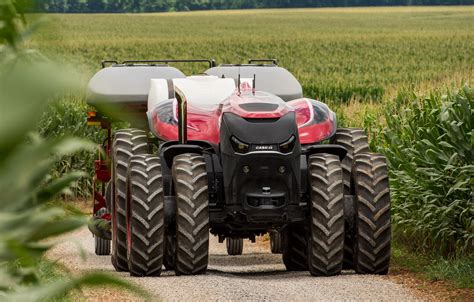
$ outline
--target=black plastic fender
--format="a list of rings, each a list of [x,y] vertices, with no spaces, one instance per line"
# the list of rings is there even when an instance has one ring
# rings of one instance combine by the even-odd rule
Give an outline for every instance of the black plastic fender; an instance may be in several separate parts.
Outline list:
[[[182,144],[177,141],[169,141],[162,144],[160,147],[159,155],[163,162],[163,160],[167,167],[171,169],[174,157],[181,154],[188,153],[195,153],[199,154],[210,153],[217,153],[216,151],[217,147],[205,141],[190,141],[186,144]]]
[[[341,161],[344,159],[347,154],[347,149],[344,147],[340,145],[330,144],[322,144],[320,145],[310,145],[303,149],[304,155],[305,153],[308,159],[312,154],[325,153],[330,154],[337,155]]]
[[[207,167],[210,177],[209,186],[210,184],[210,193],[212,189],[213,180],[214,176],[213,165],[208,163],[211,158],[210,154],[215,154],[212,156],[216,157],[215,152],[216,154],[217,147],[205,141],[190,141],[186,144],[181,144],[177,141],[169,141],[164,143],[160,146],[159,153],[162,165],[163,188],[165,197],[165,217],[166,231],[169,236],[175,234],[176,199],[173,187],[173,183],[171,171],[174,157],[186,153],[197,153],[195,154],[205,155]]]

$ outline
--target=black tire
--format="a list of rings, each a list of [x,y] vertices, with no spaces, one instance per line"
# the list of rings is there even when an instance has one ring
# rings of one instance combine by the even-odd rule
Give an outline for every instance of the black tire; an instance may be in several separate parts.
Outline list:
[[[354,241],[355,224],[354,219],[355,221],[354,206],[354,200],[351,196],[347,196],[347,200],[345,196],[344,207],[345,224],[344,247],[344,252],[343,269],[350,270],[354,269],[354,257],[353,253]]]
[[[176,245],[176,237],[173,235],[166,235],[165,238],[165,254],[163,262],[164,265],[167,270],[174,270],[175,268]]]
[[[340,159],[336,155],[328,154],[319,154],[310,156],[308,163],[311,195],[310,212],[310,231],[308,243],[308,259],[310,274],[317,276],[331,276],[339,274],[342,270],[344,246],[344,197],[343,178]]]
[[[281,236],[279,232],[277,231],[272,231],[269,233],[270,237],[270,242],[271,252],[274,254],[281,254],[282,252],[282,247]]]
[[[111,207],[112,221],[112,263],[117,271],[128,271],[126,229],[126,183],[129,161],[132,156],[146,154],[148,150],[148,144],[146,132],[142,130],[134,129],[125,129],[117,131],[114,137],[112,154],[113,200]]]
[[[97,236],[94,236],[95,244],[95,254],[99,256],[106,256],[110,255],[111,243],[111,241],[106,239],[101,238]]]
[[[226,246],[228,255],[242,255],[243,249],[243,244],[244,246],[243,239],[241,238],[226,238]]]
[[[97,236],[94,236],[94,240],[95,252],[96,255],[101,256],[110,255],[111,243],[111,241]],[[103,208],[102,208],[95,214],[97,217],[101,217],[103,215],[107,213],[107,209]]]
[[[363,129],[355,128],[341,128],[336,131],[336,135],[332,138],[331,143],[340,145],[346,148],[348,152],[346,156],[341,163],[343,172],[344,188],[344,195],[354,195],[354,188],[352,176],[353,159],[355,155],[370,152],[368,138]],[[354,225],[353,204],[351,203],[345,212],[345,234],[344,257],[343,269],[353,269],[354,267],[353,253],[354,239],[353,240],[354,232]]]
[[[355,240],[354,251],[355,269],[358,274],[387,274],[389,269],[391,245],[390,196],[388,170],[385,157],[383,155],[368,153],[370,154],[359,154],[355,156],[354,171],[355,197]]]
[[[287,271],[308,271],[307,244],[307,231],[304,227],[300,226],[290,225],[281,233],[282,247],[282,258]]]
[[[106,184],[105,197],[107,210],[110,212],[111,210],[111,206],[113,198],[112,187],[112,182],[110,181]]]
[[[160,276],[163,263],[165,240],[165,218],[162,174],[160,160],[158,157],[151,155],[135,155],[130,159],[128,176],[127,181],[127,204],[126,211],[128,239],[127,244],[128,267],[131,276]]]
[[[342,160],[341,164],[343,172],[344,188],[344,195],[354,195],[354,189],[352,183],[352,171],[354,156],[357,154],[367,153],[370,152],[368,138],[363,129],[355,128],[338,128],[336,133],[331,140],[331,143],[341,145],[347,149],[347,153],[346,157]]]
[[[174,158],[172,171],[174,188],[176,195],[176,262],[175,271],[177,275],[194,275],[206,273],[208,263],[209,235],[209,209],[208,180],[205,161],[203,156],[196,154],[189,153],[179,155]]]

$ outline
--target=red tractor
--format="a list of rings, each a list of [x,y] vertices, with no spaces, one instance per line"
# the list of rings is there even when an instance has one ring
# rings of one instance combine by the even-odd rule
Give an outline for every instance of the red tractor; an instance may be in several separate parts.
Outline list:
[[[226,241],[229,254],[242,254],[243,240],[270,233],[273,252],[281,252],[287,270],[307,271],[316,276],[338,275],[344,267],[363,274],[384,274],[388,272],[390,256],[390,198],[387,166],[384,156],[370,152],[367,137],[362,129],[337,128],[336,116],[324,103],[303,97],[301,85],[291,73],[277,65],[276,60],[250,60],[248,64],[227,64],[216,66],[213,60],[164,60],[148,61],[104,62],[112,65],[101,70],[89,82],[90,104],[99,108],[99,113],[90,113],[89,122],[99,124],[109,132],[104,145],[107,155],[106,160],[96,160],[96,181],[102,182],[102,192],[94,191],[94,217],[90,225],[96,239],[96,254],[108,254],[112,243],[112,262],[117,271],[129,271],[132,276],[160,275],[163,265],[181,275],[205,274],[208,264],[209,234],[218,236],[220,242]],[[111,131],[111,121],[100,114],[104,105],[122,113],[129,113],[130,128]],[[209,63],[209,68],[201,75],[187,77],[169,63]]]

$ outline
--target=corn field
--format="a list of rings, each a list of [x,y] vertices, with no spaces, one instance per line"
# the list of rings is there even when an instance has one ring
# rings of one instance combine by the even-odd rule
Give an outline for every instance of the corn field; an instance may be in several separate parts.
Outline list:
[[[445,255],[460,252],[472,252],[474,244],[474,148],[474,89],[467,87],[443,96],[437,93],[421,99],[409,93],[400,94],[386,114],[387,128],[385,132],[385,144],[384,151],[390,163],[393,218],[399,230],[413,240],[412,246],[434,248]]]

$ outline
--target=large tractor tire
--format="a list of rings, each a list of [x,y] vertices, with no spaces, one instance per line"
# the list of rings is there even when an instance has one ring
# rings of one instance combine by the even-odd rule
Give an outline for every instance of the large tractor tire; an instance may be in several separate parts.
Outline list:
[[[132,276],[160,276],[163,262],[165,243],[165,218],[162,174],[160,160],[158,157],[151,155],[136,155],[131,158],[129,165],[129,171],[127,181],[127,205],[126,209],[127,217],[127,242],[128,268]]]
[[[336,133],[332,139],[331,143],[343,146],[347,149],[347,154],[341,163],[343,173],[344,187],[344,195],[354,195],[354,188],[352,176],[352,171],[354,156],[356,155],[370,152],[368,138],[363,129],[355,128],[342,128],[337,129]],[[344,258],[343,269],[354,269],[353,253],[354,239],[353,240],[354,228],[354,207],[352,202],[346,202],[345,215],[345,233]]]
[[[243,239],[241,238],[232,238],[228,237],[230,238],[226,238],[226,247],[228,255],[242,255],[243,251],[243,244],[244,246]]]
[[[99,256],[103,256],[110,255],[110,251],[111,241],[94,235],[95,254]],[[97,217],[101,217],[103,215],[107,213],[107,209],[103,208],[102,208],[95,214]]]
[[[368,153],[370,154],[359,154],[354,157],[354,168],[355,204],[355,231],[354,262],[356,272],[362,274],[387,274],[389,269],[391,244],[390,196],[388,170],[385,157],[383,155]]]
[[[146,154],[148,150],[148,142],[146,132],[142,130],[134,129],[126,129],[117,131],[114,137],[112,153],[112,162],[113,192],[114,198],[111,206],[112,222],[112,263],[117,271],[128,271],[127,250],[126,204],[126,192],[127,186],[126,181],[127,177],[129,160],[134,155],[139,155]]]
[[[204,157],[198,154],[189,153],[176,156],[173,161],[172,173],[175,192],[177,200],[176,205],[176,260],[175,273],[178,275],[194,275],[206,273],[208,262],[209,236],[209,211],[208,178]]]
[[[166,235],[165,240],[165,254],[163,262],[164,265],[167,270],[174,270],[175,268],[176,248],[176,236],[174,235]]]
[[[310,216],[310,230],[308,244],[308,260],[310,273],[315,276],[331,276],[339,274],[342,270],[344,246],[344,215],[343,178],[340,159],[335,155],[327,154],[312,155],[309,159],[309,176],[311,189]]]
[[[286,229],[282,231],[281,235],[282,245],[282,258],[287,271],[308,271],[307,238],[307,230],[302,226],[292,225],[294,226],[289,225]]]
[[[281,254],[282,252],[282,241],[280,232],[276,231],[271,231],[270,234],[270,242],[271,252],[274,254]]]

